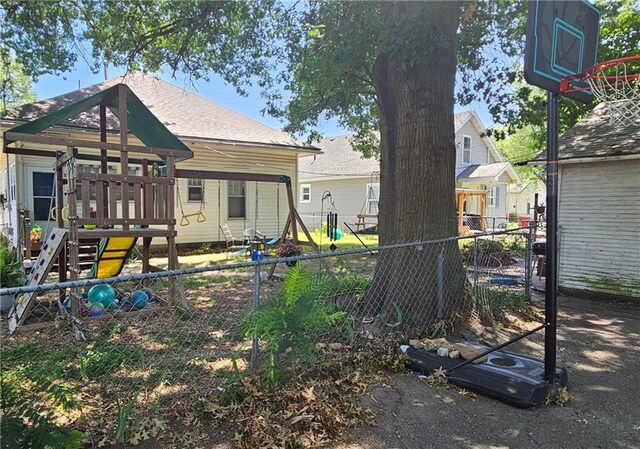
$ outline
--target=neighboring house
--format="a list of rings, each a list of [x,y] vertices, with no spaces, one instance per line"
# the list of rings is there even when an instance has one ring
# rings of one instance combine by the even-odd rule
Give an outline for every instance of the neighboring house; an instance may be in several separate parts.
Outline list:
[[[546,205],[546,184],[541,180],[537,181],[532,181],[518,185],[514,184],[510,185],[508,189],[508,197],[507,212],[520,217],[524,216],[533,217],[535,200],[535,195],[538,194],[538,205]]]
[[[586,292],[598,295],[640,298],[640,126],[614,127],[609,122],[606,105],[602,103],[561,137],[559,141],[559,213],[558,218],[559,240],[559,288],[569,292]],[[538,164],[545,159],[544,155],[537,158]]]
[[[158,119],[193,151],[195,157],[178,163],[177,168],[288,175],[295,187],[297,179],[296,169],[298,156],[320,152],[317,148],[298,142],[288,135],[157,78],[139,74],[131,74],[124,77],[117,77],[77,91],[10,110],[0,123],[2,131],[36,118],[87,97],[120,82],[126,83]],[[178,179],[177,184],[185,214],[197,212],[204,205],[205,222],[200,223],[192,217],[188,226],[178,226],[177,243],[220,241],[219,225],[228,225],[234,235],[241,238],[244,229],[256,227],[271,237],[279,234],[287,217],[287,194],[284,185],[238,181],[209,181]],[[17,239],[18,209],[28,209],[34,222],[44,227],[54,225],[55,220],[49,220],[54,173],[54,161],[50,158],[7,153],[0,158],[0,193],[6,197],[6,204],[0,211],[0,225],[13,240]],[[81,136],[86,140],[99,140],[99,112],[82,114],[48,131],[63,136]],[[99,161],[78,161],[78,171],[98,171]],[[112,130],[118,129],[119,121],[108,112],[106,125]],[[117,172],[119,164],[109,164],[109,171]],[[132,173],[140,173],[141,167],[131,164]],[[177,204],[176,216],[179,224],[182,213]],[[139,143],[131,139],[132,144]]]
[[[323,154],[300,158],[299,164],[299,199],[298,210],[308,226],[315,228],[320,226],[323,217],[331,207],[327,201],[321,201],[326,191],[330,192],[337,211],[347,222],[356,223],[359,215],[376,215],[378,211],[379,187],[379,162],[373,158],[367,159],[352,149],[350,135],[322,139],[317,145],[323,150]],[[508,185],[520,183],[520,179],[511,164],[505,161],[474,111],[455,114],[456,166],[456,199],[463,216],[487,217],[485,220],[463,219],[461,231],[470,230],[464,226],[476,227],[480,221],[489,227],[498,226],[506,221]],[[365,217],[367,224],[376,223],[375,217]]]

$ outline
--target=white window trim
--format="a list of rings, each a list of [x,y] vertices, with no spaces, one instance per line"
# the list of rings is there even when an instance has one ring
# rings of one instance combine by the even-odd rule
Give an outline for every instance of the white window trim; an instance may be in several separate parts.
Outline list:
[[[468,135],[464,135],[462,136],[461,153],[461,163],[464,165],[471,165],[471,149],[473,142],[472,137]],[[464,142],[465,144],[465,139],[468,139],[470,143],[469,144],[469,150],[465,149]],[[466,161],[465,160],[465,152],[468,152],[469,157],[468,159],[470,160]]]
[[[299,202],[302,203],[311,203],[311,184],[300,184],[300,197]],[[308,199],[304,200],[304,190],[308,188]]]
[[[195,179],[187,179],[186,182],[187,202],[190,203],[201,203],[204,199],[204,193],[205,195],[204,189],[205,185],[202,179],[197,179],[193,178]],[[190,199],[190,189],[192,188],[199,188],[201,193],[201,199]],[[200,183],[199,185],[191,184],[192,181],[199,181]]]
[[[489,189],[489,207],[492,208],[499,208],[500,204],[499,203],[501,199],[499,193],[497,199],[498,200],[496,203],[496,189],[500,189],[500,185],[492,185]]]
[[[248,200],[247,195],[247,186],[246,181],[235,181],[227,180],[227,190],[226,194],[227,198],[227,216],[228,220],[245,220],[248,218],[247,203]],[[230,209],[229,204],[229,200],[231,197],[244,198],[245,207],[244,212],[244,216],[234,217],[229,216]],[[231,191],[230,184],[232,182],[240,182],[244,183],[244,196],[236,195],[231,195]]]

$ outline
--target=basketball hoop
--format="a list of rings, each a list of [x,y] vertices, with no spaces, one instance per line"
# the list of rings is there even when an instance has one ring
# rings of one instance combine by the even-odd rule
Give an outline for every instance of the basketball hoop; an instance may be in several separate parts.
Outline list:
[[[583,73],[565,76],[561,79],[560,90],[563,94],[590,90],[595,97],[602,102],[606,102],[612,126],[622,127],[631,126],[640,126],[640,55],[616,59],[597,64],[589,68]]]

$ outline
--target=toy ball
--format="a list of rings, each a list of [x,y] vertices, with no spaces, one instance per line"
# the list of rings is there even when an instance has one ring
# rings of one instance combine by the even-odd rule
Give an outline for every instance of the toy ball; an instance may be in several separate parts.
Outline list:
[[[94,303],[89,303],[88,308],[88,312],[89,316],[93,316],[96,317],[101,316],[104,314],[105,310],[105,306],[101,303],[97,302],[92,302]]]
[[[335,232],[335,240],[340,240],[343,236],[343,232],[338,228]]]
[[[139,291],[141,291],[147,294],[148,298],[149,298],[149,302],[156,302],[160,300],[150,288],[144,288]]]
[[[140,290],[132,291],[129,301],[133,308],[137,309],[141,309],[145,307],[149,302],[149,297],[146,292]]]
[[[88,299],[90,303],[98,303],[102,304],[106,308],[115,307],[117,304],[115,291],[110,285],[104,284],[96,285],[91,288],[88,293]]]

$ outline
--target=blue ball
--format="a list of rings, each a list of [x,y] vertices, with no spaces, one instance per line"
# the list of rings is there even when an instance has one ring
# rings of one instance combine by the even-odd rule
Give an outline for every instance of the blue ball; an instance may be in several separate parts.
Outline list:
[[[146,292],[139,290],[131,292],[131,296],[128,302],[132,305],[133,308],[140,309],[144,308],[149,302],[149,297]]]
[[[99,284],[101,285],[96,285],[91,288],[88,293],[88,301],[91,303],[98,303],[102,304],[105,308],[109,308],[117,306],[116,295],[115,290],[111,286],[107,284]]]

